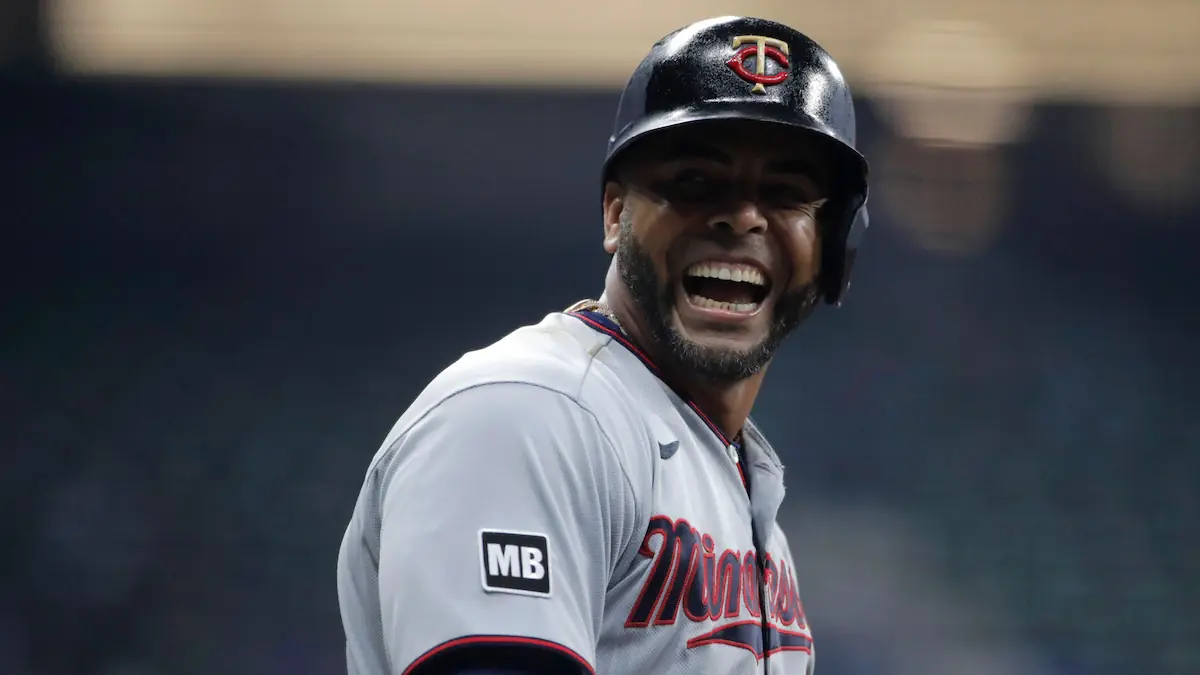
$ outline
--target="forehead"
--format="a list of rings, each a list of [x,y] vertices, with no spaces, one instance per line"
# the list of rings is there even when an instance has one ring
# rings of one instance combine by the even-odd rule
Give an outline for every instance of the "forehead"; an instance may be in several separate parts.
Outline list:
[[[729,164],[760,163],[785,171],[807,173],[817,176],[826,174],[825,160],[819,144],[812,134],[779,125],[730,120],[721,120],[680,126],[651,135],[630,149],[628,159],[629,165],[650,168],[656,165],[680,161],[697,160]]]

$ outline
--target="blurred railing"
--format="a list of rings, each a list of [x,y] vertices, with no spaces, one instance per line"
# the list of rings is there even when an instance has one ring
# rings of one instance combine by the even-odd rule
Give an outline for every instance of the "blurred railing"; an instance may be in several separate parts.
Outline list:
[[[58,54],[71,71],[314,77],[463,83],[608,86],[620,84],[651,42],[669,30],[699,18],[736,12],[783,20],[812,35],[829,48],[856,81],[868,77],[868,84],[923,82],[977,87],[992,84],[1020,87],[1043,98],[1106,101],[1174,101],[1200,98],[1200,3],[1185,0],[979,0],[966,5],[956,0],[926,0],[898,3],[881,0],[813,0],[799,4],[785,0],[747,0],[734,6],[713,0],[649,3],[632,0],[580,3],[539,0],[451,0],[427,3],[345,0],[46,0],[47,16]]]

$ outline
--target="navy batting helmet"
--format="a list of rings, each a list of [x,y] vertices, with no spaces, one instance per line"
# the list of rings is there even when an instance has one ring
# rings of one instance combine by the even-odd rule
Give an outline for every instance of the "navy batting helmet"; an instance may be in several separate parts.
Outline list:
[[[868,163],[856,149],[855,111],[850,91],[835,61],[821,46],[803,34],[777,22],[749,17],[721,17],[693,23],[660,39],[636,69],[622,93],[603,168],[605,183],[617,158],[639,139],[668,128],[717,120],[742,120],[778,125],[812,135],[827,146],[832,172],[832,191],[818,218],[823,238],[822,263],[819,280],[821,293],[830,304],[841,304],[861,237],[867,226]]]

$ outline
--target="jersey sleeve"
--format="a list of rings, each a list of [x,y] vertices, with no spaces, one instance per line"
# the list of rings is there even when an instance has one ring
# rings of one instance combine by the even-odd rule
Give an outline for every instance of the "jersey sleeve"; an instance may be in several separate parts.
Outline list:
[[[592,672],[605,595],[615,562],[634,536],[634,495],[614,450],[595,417],[569,396],[531,384],[500,383],[477,386],[446,398],[398,438],[381,487],[381,523],[378,568],[383,636],[394,673],[413,673],[447,659],[459,660],[465,651],[511,653],[514,648],[562,657]]]

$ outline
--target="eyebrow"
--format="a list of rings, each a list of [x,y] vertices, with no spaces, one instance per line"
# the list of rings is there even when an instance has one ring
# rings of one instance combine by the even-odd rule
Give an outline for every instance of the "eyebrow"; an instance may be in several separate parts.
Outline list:
[[[712,161],[727,166],[733,165],[733,159],[731,155],[715,147],[708,145],[693,143],[671,145],[663,154],[660,160],[666,162],[686,160],[701,160]],[[796,158],[789,158],[769,163],[766,167],[767,172],[779,174],[791,174],[818,179],[823,175],[816,164],[810,161]]]

